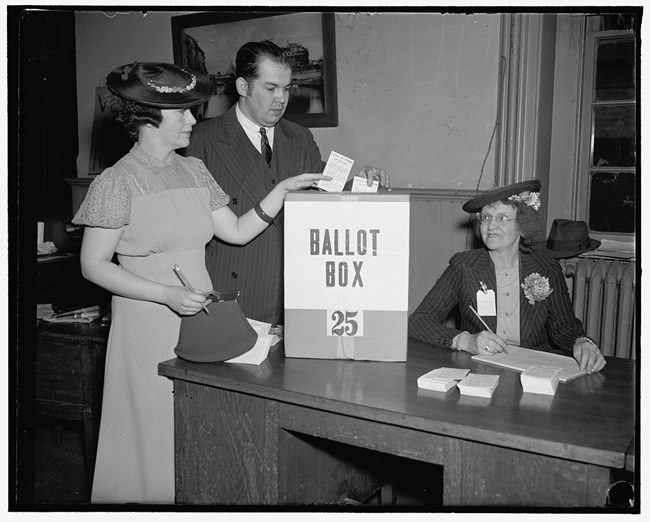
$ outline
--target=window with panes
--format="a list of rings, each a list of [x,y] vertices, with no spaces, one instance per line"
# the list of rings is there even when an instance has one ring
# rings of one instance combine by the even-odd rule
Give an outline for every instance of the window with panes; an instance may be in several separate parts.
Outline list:
[[[583,137],[581,169],[579,184],[579,203],[592,232],[608,236],[627,235],[634,234],[636,229],[637,181],[637,144],[638,102],[637,98],[638,44],[635,15],[602,15],[590,17],[586,34],[583,103]]]

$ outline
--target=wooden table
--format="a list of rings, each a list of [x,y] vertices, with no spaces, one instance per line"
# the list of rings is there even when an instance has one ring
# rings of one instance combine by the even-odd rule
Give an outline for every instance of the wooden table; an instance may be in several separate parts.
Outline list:
[[[89,484],[92,485],[101,410],[106,349],[109,326],[101,324],[100,320],[92,323],[68,323],[58,324],[42,322],[37,329],[35,408],[35,414],[54,418],[78,421],[83,424],[84,460]]]
[[[518,373],[471,361],[470,355],[410,340],[407,363],[390,363],[284,358],[281,347],[273,348],[267,360],[260,366],[228,364],[198,364],[176,359],[159,364],[159,374],[174,379],[175,415],[176,501],[183,504],[267,505],[278,504],[330,504],[369,493],[378,483],[377,461],[367,455],[392,455],[443,466],[443,501],[445,506],[603,506],[615,470],[624,470],[635,432],[635,374],[633,361],[609,358],[607,367],[599,374],[585,376],[561,385],[552,397],[522,393]],[[500,374],[499,386],[491,400],[461,396],[456,387],[445,394],[417,389],[417,376],[439,366],[470,368],[471,372]]]

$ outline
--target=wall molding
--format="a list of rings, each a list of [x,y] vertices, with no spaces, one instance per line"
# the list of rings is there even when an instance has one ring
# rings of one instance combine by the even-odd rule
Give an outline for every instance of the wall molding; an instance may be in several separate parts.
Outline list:
[[[517,14],[502,14],[502,28],[500,45],[501,55],[499,114],[500,125],[495,152],[495,180],[498,186],[535,178],[540,180],[546,189],[541,192],[543,201],[541,220],[545,223],[548,204],[548,188],[550,181],[550,165],[553,95],[553,73],[555,61],[556,14]]]
[[[408,188],[398,187],[392,189],[390,193],[397,194],[409,194],[412,200],[436,200],[434,199],[453,201],[465,201],[471,199],[482,191],[470,190],[465,190],[430,188]]]

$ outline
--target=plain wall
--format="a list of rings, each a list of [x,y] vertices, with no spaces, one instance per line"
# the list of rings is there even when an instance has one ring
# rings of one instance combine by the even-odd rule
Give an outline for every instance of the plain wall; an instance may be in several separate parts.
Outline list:
[[[414,188],[476,189],[481,167],[485,163],[480,189],[492,188],[494,181],[494,148],[489,146],[497,112],[497,94],[500,18],[499,14],[445,14],[421,13],[336,13],[336,36],[339,127],[312,129],[325,161],[332,149],[355,160],[354,171],[367,163],[384,168],[391,174],[392,186]],[[173,61],[171,17],[191,13],[187,11],[128,12],[123,10],[119,12],[82,11],[76,12],[77,76],[79,135],[78,177],[87,177],[96,84],[113,68],[131,61]]]

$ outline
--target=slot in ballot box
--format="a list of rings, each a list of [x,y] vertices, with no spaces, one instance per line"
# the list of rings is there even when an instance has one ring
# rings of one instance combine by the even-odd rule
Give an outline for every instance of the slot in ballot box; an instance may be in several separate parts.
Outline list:
[[[284,348],[287,357],[384,361],[407,361],[408,284],[409,270],[409,196],[384,193],[341,193],[293,192],[286,195],[285,206],[284,262],[285,308]]]

